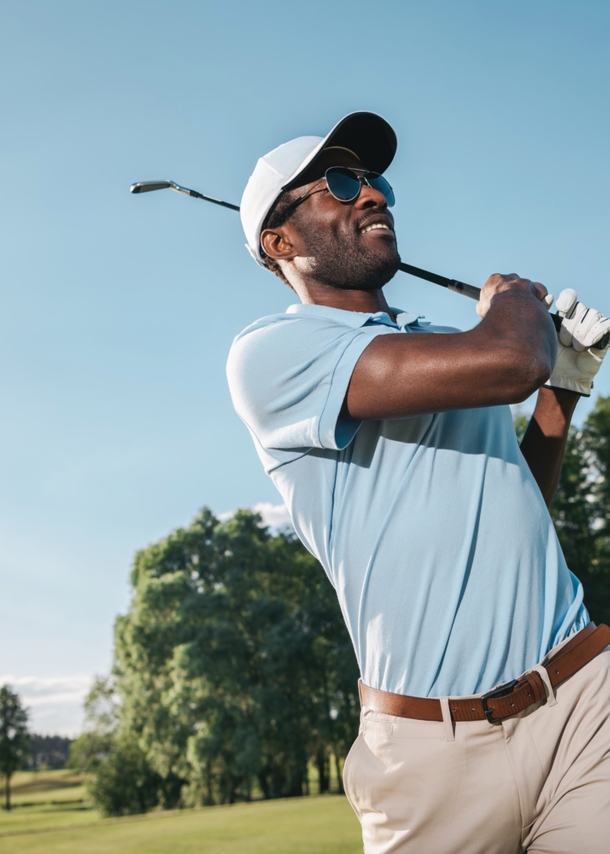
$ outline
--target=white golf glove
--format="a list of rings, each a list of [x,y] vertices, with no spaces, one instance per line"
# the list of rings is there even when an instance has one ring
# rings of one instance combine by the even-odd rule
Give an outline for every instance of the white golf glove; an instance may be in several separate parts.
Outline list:
[[[558,333],[558,341],[559,347],[557,359],[551,376],[545,384],[548,387],[568,389],[584,396],[590,396],[594,377],[597,373],[606,354],[610,348],[610,343],[606,338],[606,346],[602,349],[593,348],[594,344],[600,341],[610,330],[610,319],[605,317],[598,311],[588,308],[578,301],[576,292],[572,288],[561,291],[556,303],[557,312],[562,318],[561,326]]]

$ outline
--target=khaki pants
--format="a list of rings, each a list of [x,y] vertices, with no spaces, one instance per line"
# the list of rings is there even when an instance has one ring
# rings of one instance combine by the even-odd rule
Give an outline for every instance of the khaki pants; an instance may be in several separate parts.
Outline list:
[[[610,854],[610,646],[550,694],[545,704],[538,704],[498,724],[485,721],[453,723],[448,716],[448,704],[444,702],[445,722],[411,720],[362,709],[360,733],[346,760],[344,772],[345,791],[362,825],[365,854],[540,854]]]

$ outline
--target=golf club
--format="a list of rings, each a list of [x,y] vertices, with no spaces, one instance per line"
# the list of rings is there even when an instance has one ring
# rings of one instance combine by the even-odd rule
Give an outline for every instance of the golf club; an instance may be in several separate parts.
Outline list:
[[[480,289],[464,282],[439,275],[405,263],[401,262],[398,268],[403,272],[433,283],[478,301],[480,297]],[[194,190],[183,187],[170,180],[137,182],[131,185],[130,192],[136,194],[154,191],[162,189],[171,189],[178,193],[200,199],[234,210],[239,212],[239,206],[200,193]],[[596,349],[604,349],[610,341],[610,333],[606,333],[598,342],[592,346]],[[558,331],[562,318],[557,314],[550,314]]]

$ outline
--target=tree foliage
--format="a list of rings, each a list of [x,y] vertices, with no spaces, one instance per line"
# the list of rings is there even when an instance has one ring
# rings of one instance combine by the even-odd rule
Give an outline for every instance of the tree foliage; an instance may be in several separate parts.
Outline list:
[[[27,727],[28,714],[22,705],[18,694],[11,691],[7,685],[0,687],[0,771],[5,779],[5,810],[11,810],[10,795],[10,780],[15,771],[22,767],[26,758],[30,739]]]
[[[159,802],[158,793],[161,781],[151,768],[142,749],[134,738],[120,738],[113,742],[109,751],[96,766],[87,783],[87,791],[102,814],[106,816],[119,816],[145,812]]]
[[[96,782],[91,793],[106,812],[118,807],[102,795],[121,774],[121,759],[139,780],[139,793],[154,787],[157,796],[117,800],[136,812],[156,802],[168,808],[181,803],[202,804],[225,803],[249,799],[256,788],[266,799],[307,793],[307,769],[311,760],[318,766],[321,790],[328,789],[331,756],[340,766],[358,727],[357,666],[335,595],[319,564],[293,536],[269,533],[257,515],[244,510],[222,524],[205,508],[188,528],[180,530],[137,554],[132,573],[133,598],[128,613],[116,621],[114,689],[120,699],[112,749],[105,757],[97,753]]]
[[[581,581],[585,592],[585,603],[593,621],[610,623],[610,397],[599,397],[581,429],[572,429],[568,438],[559,487],[551,508],[551,513],[568,565]]]

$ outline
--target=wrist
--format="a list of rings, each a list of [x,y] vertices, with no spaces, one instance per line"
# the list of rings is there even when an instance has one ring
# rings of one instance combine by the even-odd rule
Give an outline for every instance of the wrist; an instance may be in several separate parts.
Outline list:
[[[569,379],[555,379],[552,377],[541,387],[554,392],[564,392],[579,397],[590,397],[594,382],[590,381]]]
[[[579,400],[582,395],[579,392],[563,388],[545,386],[539,389],[536,405],[536,412],[539,413],[543,412],[547,418],[550,418],[555,425],[559,433],[561,433],[563,424],[569,423]]]

